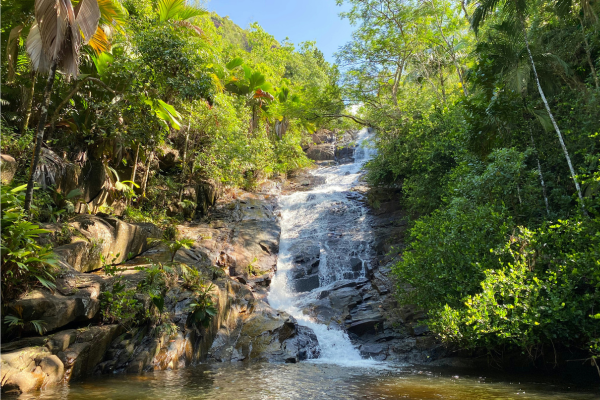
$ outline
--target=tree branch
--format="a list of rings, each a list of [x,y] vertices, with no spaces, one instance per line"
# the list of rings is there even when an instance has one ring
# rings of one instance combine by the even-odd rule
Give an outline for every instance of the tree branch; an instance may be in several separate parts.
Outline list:
[[[313,119],[322,118],[347,118],[351,119],[357,123],[364,126],[370,127],[374,127],[370,122],[366,121],[363,120],[357,117],[351,115],[341,114],[320,114],[322,115],[315,114],[315,118],[311,118]]]
[[[118,94],[99,79],[89,76],[80,80],[76,83],[71,91],[56,108],[52,116],[50,122],[52,132],[55,127],[56,120],[57,120],[62,109],[69,101],[82,87],[86,80],[89,80],[97,83],[104,88],[109,91],[114,95]]]

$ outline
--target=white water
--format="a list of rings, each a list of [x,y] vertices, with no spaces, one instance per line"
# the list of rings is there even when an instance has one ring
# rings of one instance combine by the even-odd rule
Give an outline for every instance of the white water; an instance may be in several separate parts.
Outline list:
[[[349,198],[350,190],[360,176],[362,167],[375,154],[375,150],[370,144],[370,134],[366,128],[359,132],[358,140],[359,146],[356,150],[354,163],[345,165],[321,168],[313,172],[314,175],[325,178],[325,183],[309,191],[293,193],[280,199],[282,229],[277,272],[272,282],[268,300],[273,308],[285,311],[297,319],[299,324],[313,329],[318,339],[321,350],[320,358],[315,361],[348,366],[366,366],[378,364],[373,361],[363,359],[358,350],[353,345],[345,332],[317,322],[302,312],[301,306],[315,297],[305,293],[296,293],[289,283],[289,274],[294,266],[293,259],[297,256],[299,245],[309,242],[320,246],[319,278],[321,288],[341,279],[355,279],[364,275],[369,254],[368,237],[369,228],[364,207],[355,199]],[[351,271],[350,258],[359,258],[363,266],[361,271]]]

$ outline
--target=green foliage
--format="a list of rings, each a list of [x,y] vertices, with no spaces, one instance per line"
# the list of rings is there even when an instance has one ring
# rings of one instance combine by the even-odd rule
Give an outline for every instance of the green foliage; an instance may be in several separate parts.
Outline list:
[[[1,185],[1,213],[2,239],[1,250],[2,282],[2,299],[12,299],[21,292],[39,284],[49,289],[54,289],[54,281],[57,270],[57,262],[49,246],[43,247],[39,245],[36,240],[40,234],[49,233],[49,230],[41,229],[38,225],[28,221],[23,208],[25,185],[16,187]]]
[[[566,344],[594,337],[600,326],[600,322],[591,314],[597,305],[600,294],[600,272],[598,261],[600,242],[598,221],[582,220],[560,221],[556,224],[544,226],[533,232],[521,227],[516,235],[512,236],[501,251],[512,259],[505,263],[498,262],[494,267],[487,270],[481,284],[481,292],[464,298],[464,307],[453,307],[447,304],[439,313],[435,323],[443,338],[471,347],[480,346],[488,348],[507,346],[530,349],[541,344],[551,342]]]
[[[443,339],[463,347],[530,352],[541,347],[571,347],[590,350],[591,357],[597,357],[598,270],[599,161],[598,142],[600,103],[597,59],[600,43],[590,32],[598,30],[598,4],[492,1],[463,2],[431,1],[417,3],[349,0],[344,16],[357,26],[352,41],[341,49],[337,58],[350,67],[343,77],[343,96],[363,105],[358,114],[376,128],[377,155],[367,166],[367,179],[371,184],[402,189],[401,203],[411,213],[409,244],[395,268],[401,301],[415,303],[429,312],[428,326]],[[469,21],[478,31],[477,37],[468,28]]]
[[[44,334],[46,330],[45,325],[45,321],[41,320],[36,320],[24,321],[22,314],[23,310],[21,306],[17,306],[13,307],[13,310],[16,315],[12,314],[5,315],[4,319],[4,323],[8,326],[8,332],[12,332],[17,331],[17,337],[20,337],[23,331],[29,327],[33,328],[40,336]]]
[[[214,285],[212,283],[207,286],[205,286],[196,292],[196,297],[192,303],[190,303],[189,308],[191,313],[188,319],[188,324],[198,329],[202,327],[208,327],[213,317],[218,313],[214,303],[214,295],[210,292],[214,289]]]

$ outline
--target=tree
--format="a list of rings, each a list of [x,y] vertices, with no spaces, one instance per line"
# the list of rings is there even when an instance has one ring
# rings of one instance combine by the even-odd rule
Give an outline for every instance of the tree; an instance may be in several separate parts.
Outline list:
[[[519,29],[522,35],[532,69],[538,91],[558,138],[569,168],[579,199],[583,214],[587,214],[582,192],[567,148],[564,139],[549,105],[548,101],[542,88],[534,60],[530,49],[528,28],[526,18],[529,14],[533,3],[526,0],[478,0],[476,3],[476,8],[473,14],[471,22],[473,28],[476,33],[483,24],[485,20],[493,14],[498,5],[502,4],[502,16],[509,21],[515,21],[515,30]]]
[[[27,41],[27,51],[31,59],[33,69],[39,73],[48,73],[42,104],[39,124],[37,129],[36,142],[27,185],[24,208],[27,213],[30,208],[32,199],[34,182],[34,173],[39,162],[41,149],[48,112],[49,103],[57,69],[59,68],[68,76],[76,77],[78,73],[80,45],[88,43],[96,32],[101,15],[97,0],[81,0],[74,9],[70,0],[37,0],[35,4],[35,22],[30,31]]]

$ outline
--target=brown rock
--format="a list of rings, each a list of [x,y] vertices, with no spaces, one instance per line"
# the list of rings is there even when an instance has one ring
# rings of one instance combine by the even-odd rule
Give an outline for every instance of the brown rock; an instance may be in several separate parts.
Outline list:
[[[16,172],[17,168],[17,162],[12,156],[4,154],[0,154],[0,177],[1,183],[5,185],[9,184],[12,180]]]

